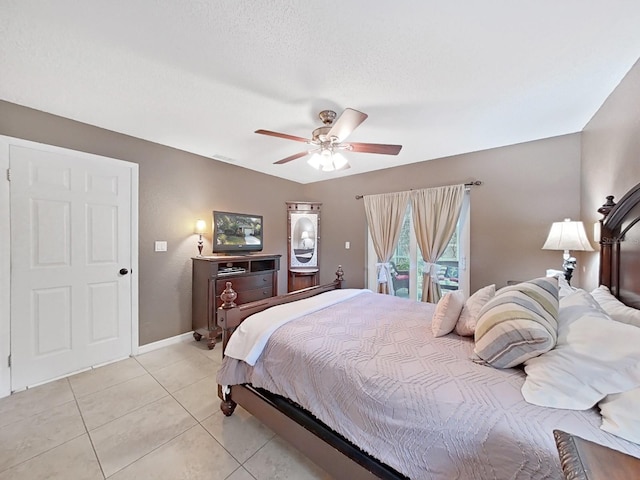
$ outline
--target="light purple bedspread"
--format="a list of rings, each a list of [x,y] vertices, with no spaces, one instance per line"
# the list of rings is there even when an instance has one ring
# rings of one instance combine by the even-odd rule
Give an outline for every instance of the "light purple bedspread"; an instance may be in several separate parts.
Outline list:
[[[560,429],[639,457],[640,446],[599,430],[600,416],[595,410],[581,412],[538,407],[525,402],[520,391],[525,373],[519,369],[500,370],[474,363],[469,358],[473,348],[473,340],[452,334],[437,339],[432,336],[430,322],[435,306],[385,295],[369,294],[359,296],[286,324],[274,332],[255,367],[226,357],[218,374],[218,383],[225,385],[248,383],[291,399],[366,452],[412,479],[483,479],[563,479],[551,430]]]

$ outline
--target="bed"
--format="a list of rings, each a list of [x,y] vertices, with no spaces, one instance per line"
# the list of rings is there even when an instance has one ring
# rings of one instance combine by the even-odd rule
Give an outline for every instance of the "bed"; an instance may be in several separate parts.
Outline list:
[[[343,273],[339,267],[334,283],[236,307],[231,283],[222,295],[219,323],[223,330],[223,347],[226,353],[231,335],[252,335],[243,329],[252,322],[274,321],[274,308],[276,320],[291,316],[291,320],[275,329],[259,353],[248,347],[245,362],[225,356],[218,378],[222,412],[230,416],[238,403],[336,478],[443,479],[501,479],[505,478],[562,479],[562,469],[571,462],[559,459],[552,431],[562,430],[634,456],[640,456],[640,445],[599,429],[602,419],[595,407],[581,411],[535,406],[523,399],[521,389],[527,377],[522,367],[498,369],[470,361],[475,341],[452,334],[434,339],[427,327],[435,306],[378,294],[342,289]],[[640,228],[633,228],[640,219],[640,183],[615,204],[610,197],[602,209],[600,281],[617,299],[634,308],[640,308]],[[316,303],[327,295],[336,297],[334,307]],[[293,310],[304,303],[304,312]]]

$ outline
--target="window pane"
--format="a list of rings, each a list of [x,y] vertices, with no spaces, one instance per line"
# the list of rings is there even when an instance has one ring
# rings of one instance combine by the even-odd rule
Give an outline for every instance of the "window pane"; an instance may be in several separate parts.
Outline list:
[[[458,234],[459,224],[445,251],[438,262],[439,268],[439,274],[438,272],[439,282],[443,293],[447,291],[458,290],[459,286],[459,281],[458,264],[459,260],[458,251]]]

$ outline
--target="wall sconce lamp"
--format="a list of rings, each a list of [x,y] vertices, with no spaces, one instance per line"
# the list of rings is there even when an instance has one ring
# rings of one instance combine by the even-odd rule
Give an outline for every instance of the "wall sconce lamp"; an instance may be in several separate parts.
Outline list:
[[[594,251],[588,240],[582,221],[573,221],[566,219],[562,222],[555,222],[553,223],[542,249],[555,250],[563,250],[563,266],[566,280],[570,283],[571,278],[577,262],[575,257],[570,256],[570,250],[579,251]]]
[[[198,256],[202,256],[203,243],[203,239],[202,235],[205,233],[206,227],[206,223],[203,219],[198,219],[195,225],[195,229],[194,233],[198,234],[199,235],[198,246],[197,244],[199,254],[198,255]]]

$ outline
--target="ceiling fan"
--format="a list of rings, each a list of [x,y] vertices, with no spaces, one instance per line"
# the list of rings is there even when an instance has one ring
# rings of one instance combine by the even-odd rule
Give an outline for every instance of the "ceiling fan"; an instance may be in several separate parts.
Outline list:
[[[308,150],[295,154],[275,162],[273,164],[284,164],[311,154],[309,162],[314,168],[329,171],[349,168],[348,161],[338,152],[344,150],[362,153],[372,153],[390,155],[398,155],[403,145],[397,145],[351,142],[344,143],[345,140],[369,115],[347,107],[338,118],[333,110],[323,110],[318,114],[324,125],[313,130],[311,139],[304,138],[292,135],[261,129],[255,131],[255,133],[272,136],[305,143],[312,147]]]

